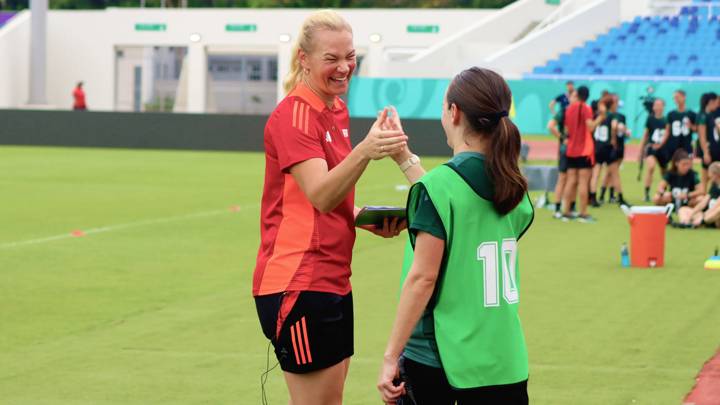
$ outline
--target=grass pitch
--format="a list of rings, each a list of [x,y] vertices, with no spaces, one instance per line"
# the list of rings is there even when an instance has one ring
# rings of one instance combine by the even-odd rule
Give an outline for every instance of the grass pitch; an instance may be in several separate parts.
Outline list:
[[[259,203],[264,172],[262,154],[0,147],[0,404],[260,404],[260,375],[265,369],[267,343],[260,331],[251,295],[251,279],[259,238]],[[622,269],[619,265],[620,244],[629,240],[629,227],[616,206],[594,210],[598,224],[564,223],[551,219],[549,211],[538,209],[534,224],[521,243],[521,309],[531,362],[530,393],[533,404],[678,404],[693,385],[695,374],[720,344],[719,273],[703,270],[702,263],[720,241],[720,230],[667,230],[666,267],[654,270]],[[356,349],[346,387],[346,404],[380,403],[374,384],[394,313],[404,239],[384,240],[361,231],[354,251],[353,278],[356,318]],[[404,179],[390,161],[373,162],[357,187],[357,204],[403,204],[406,192],[395,189]],[[288,403],[282,376],[278,369],[270,374],[267,390],[271,405]],[[638,166],[628,162],[623,169],[628,200],[639,203],[642,189],[634,178]],[[444,159],[423,159],[427,168],[441,163]],[[82,230],[86,236],[70,237],[73,230]]]

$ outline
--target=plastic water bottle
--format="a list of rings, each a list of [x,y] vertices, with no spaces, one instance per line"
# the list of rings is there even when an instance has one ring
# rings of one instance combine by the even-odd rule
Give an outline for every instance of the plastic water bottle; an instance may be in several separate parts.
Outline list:
[[[628,248],[627,243],[623,243],[621,247],[621,263],[622,267],[629,267],[630,265],[629,251]]]

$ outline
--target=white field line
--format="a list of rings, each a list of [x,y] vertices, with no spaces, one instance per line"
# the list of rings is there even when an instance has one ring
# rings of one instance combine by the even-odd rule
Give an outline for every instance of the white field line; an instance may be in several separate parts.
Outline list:
[[[181,221],[198,218],[208,217],[226,214],[233,213],[232,207],[227,209],[219,210],[207,211],[177,216],[153,219],[140,221],[81,230],[84,235],[103,233],[120,230]],[[4,243],[0,244],[0,249],[7,249],[61,240],[78,237],[71,232],[64,234],[28,240]],[[391,188],[388,186],[373,186],[360,189],[359,191],[374,191],[386,188]],[[237,205],[239,210],[257,208],[261,207],[259,203],[242,206]],[[400,192],[407,190],[404,187],[396,186],[395,191]],[[356,188],[356,195],[358,190]]]
[[[81,230],[84,235],[97,234],[127,229],[188,220],[198,218],[210,217],[225,214],[230,214],[234,212],[229,207],[228,209],[199,212],[195,213],[169,217],[146,220],[121,224],[112,225]],[[41,238],[21,241],[11,242],[0,244],[0,249],[6,249],[43,243],[67,239],[77,237],[70,232],[64,234]],[[244,208],[253,208],[260,205],[258,203]]]

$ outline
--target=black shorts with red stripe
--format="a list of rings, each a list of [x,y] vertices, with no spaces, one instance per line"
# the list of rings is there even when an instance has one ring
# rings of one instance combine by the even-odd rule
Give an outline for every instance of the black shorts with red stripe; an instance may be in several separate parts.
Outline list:
[[[255,297],[257,311],[264,335],[273,343],[276,356],[283,371],[300,374],[328,368],[353,355],[354,351],[353,322],[353,305],[351,292],[344,296],[331,293],[308,291],[288,292]]]

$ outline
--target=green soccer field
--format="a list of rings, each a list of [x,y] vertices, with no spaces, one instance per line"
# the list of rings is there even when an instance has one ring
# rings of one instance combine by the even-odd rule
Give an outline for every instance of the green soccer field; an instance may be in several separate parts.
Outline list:
[[[251,279],[259,238],[259,203],[264,172],[262,154],[0,147],[0,404],[260,404],[260,376],[266,367],[267,342],[260,331],[251,294]],[[720,273],[703,270],[703,262],[720,242],[720,230],[667,230],[666,267],[654,270],[624,269],[619,266],[621,243],[629,240],[629,228],[618,207],[606,206],[592,212],[599,220],[596,224],[564,223],[551,218],[550,211],[539,209],[533,226],[520,243],[521,309],[530,357],[530,392],[532,404],[621,404],[638,405],[679,404],[693,385],[695,375],[720,344],[718,300]],[[379,404],[375,381],[396,305],[403,239],[385,240],[360,231],[355,248],[353,270],[356,323],[356,349],[346,387],[346,404]],[[404,204],[403,177],[390,161],[373,162],[357,187],[357,204]],[[278,368],[270,374],[266,388],[270,404],[288,403],[282,376]],[[635,180],[637,165],[630,163],[623,168],[628,200],[639,203],[642,189]],[[424,159],[427,168],[444,160]],[[74,230],[83,230],[85,236],[71,237]]]

